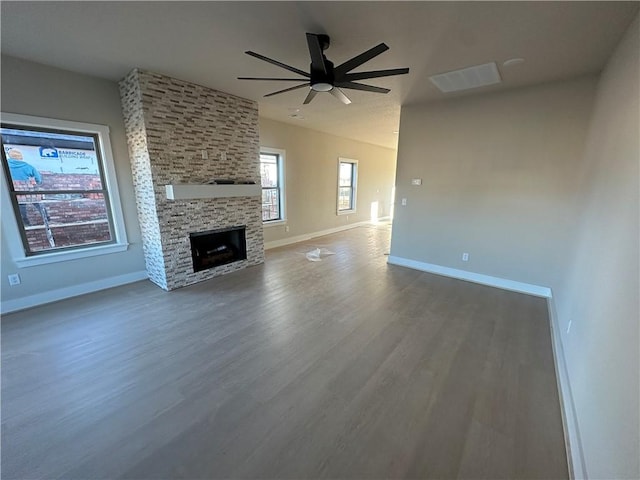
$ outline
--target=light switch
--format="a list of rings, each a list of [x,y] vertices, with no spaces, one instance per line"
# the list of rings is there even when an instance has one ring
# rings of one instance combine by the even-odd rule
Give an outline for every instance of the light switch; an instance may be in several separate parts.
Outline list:
[[[407,198],[402,198],[401,200],[401,204],[402,206],[406,206],[407,204]]]

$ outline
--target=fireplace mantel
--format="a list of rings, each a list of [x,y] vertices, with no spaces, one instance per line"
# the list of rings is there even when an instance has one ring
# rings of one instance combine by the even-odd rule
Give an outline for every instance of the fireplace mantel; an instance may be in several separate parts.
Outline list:
[[[203,198],[245,197],[261,195],[261,185],[257,184],[232,184],[228,185],[218,184],[171,184],[165,186],[166,190],[166,198],[169,200],[183,200]]]

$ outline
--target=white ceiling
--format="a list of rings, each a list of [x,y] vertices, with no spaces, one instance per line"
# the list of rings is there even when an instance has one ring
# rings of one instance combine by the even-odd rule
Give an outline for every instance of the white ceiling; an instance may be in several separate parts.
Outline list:
[[[262,116],[387,147],[396,147],[401,105],[440,100],[459,94],[443,94],[427,79],[430,75],[494,61],[498,64],[504,83],[465,93],[472,94],[539,83],[599,72],[638,10],[639,2],[220,2],[1,2],[1,53],[117,81],[135,66],[258,101]],[[410,67],[409,75],[362,81],[393,90],[387,95],[346,90],[353,103],[345,106],[328,94],[319,94],[310,105],[301,105],[307,91],[303,89],[264,99],[263,95],[295,84],[282,82],[237,81],[236,76],[296,76],[284,70],[244,54],[249,49],[306,71],[310,62],[304,32],[325,33],[331,37],[331,46],[324,54],[337,65],[383,41],[391,49],[354,71]],[[503,60],[522,56],[526,63],[511,67],[502,67]],[[297,108],[304,119],[290,118]]]

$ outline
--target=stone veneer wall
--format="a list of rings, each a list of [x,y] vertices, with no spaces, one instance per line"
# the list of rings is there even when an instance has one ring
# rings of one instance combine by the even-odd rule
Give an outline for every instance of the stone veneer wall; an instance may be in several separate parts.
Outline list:
[[[260,184],[259,158],[258,108],[255,102],[187,82],[136,69],[129,73],[120,83],[121,98],[129,148],[146,264],[150,280],[165,289],[170,290],[264,262],[264,252],[260,197],[178,200],[166,200],[165,184],[204,183],[212,178],[232,178],[238,180],[252,180]],[[193,273],[189,233],[237,226],[246,225],[247,247],[247,259],[200,272]],[[208,152],[208,160],[202,159],[202,149]]]

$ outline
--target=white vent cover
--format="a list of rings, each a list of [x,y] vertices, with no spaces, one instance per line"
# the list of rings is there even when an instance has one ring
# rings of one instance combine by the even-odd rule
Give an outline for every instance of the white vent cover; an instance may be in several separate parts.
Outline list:
[[[465,90],[500,83],[501,79],[495,62],[474,66],[431,76],[428,78],[444,93]]]

